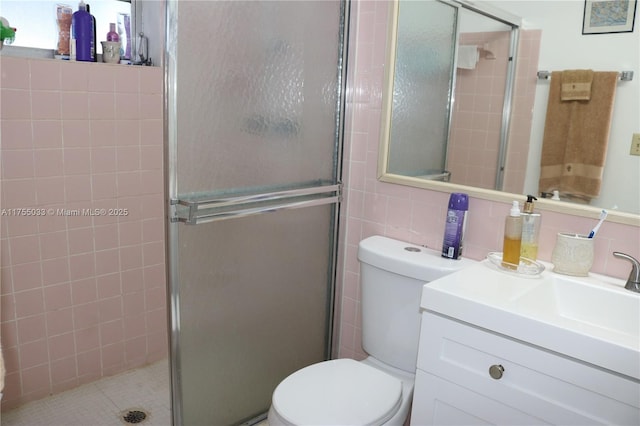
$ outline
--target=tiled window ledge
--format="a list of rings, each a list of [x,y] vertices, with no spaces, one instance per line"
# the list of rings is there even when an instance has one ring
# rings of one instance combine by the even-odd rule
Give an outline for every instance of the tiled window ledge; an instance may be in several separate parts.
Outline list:
[[[77,61],[61,60],[54,57],[54,51],[51,49],[45,49],[17,46],[5,45],[0,51],[0,57],[8,57],[34,59],[45,59],[58,60],[62,62],[75,62]],[[102,62],[102,55],[98,53],[98,61],[93,64],[111,65],[115,64],[107,64]],[[155,64],[151,66],[158,68],[161,64]],[[114,65],[120,65],[119,63]]]

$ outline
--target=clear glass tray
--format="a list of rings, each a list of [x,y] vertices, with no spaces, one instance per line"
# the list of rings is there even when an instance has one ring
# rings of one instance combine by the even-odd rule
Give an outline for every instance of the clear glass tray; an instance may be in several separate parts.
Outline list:
[[[502,252],[491,252],[486,256],[490,262],[501,270],[521,275],[536,276],[540,274],[545,270],[545,266],[533,260],[526,258],[520,257],[519,265],[503,262],[502,257]]]

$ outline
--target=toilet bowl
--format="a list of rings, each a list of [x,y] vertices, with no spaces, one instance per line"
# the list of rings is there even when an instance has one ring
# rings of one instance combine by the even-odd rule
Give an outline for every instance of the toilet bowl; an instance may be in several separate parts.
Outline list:
[[[422,288],[425,283],[458,270],[474,262],[467,259],[454,260],[442,258],[441,252],[375,235],[360,242],[358,255],[361,267],[363,349],[370,355],[365,360],[338,359],[317,363],[292,373],[277,386],[273,394],[268,419],[269,426],[316,425],[403,425],[410,411],[414,384],[420,323],[419,307]]]
[[[269,426],[314,425],[402,425],[407,417],[410,410],[415,376],[385,365],[370,357],[362,361],[356,361],[352,359],[338,359],[318,363],[295,372],[280,383],[274,392],[268,418]]]

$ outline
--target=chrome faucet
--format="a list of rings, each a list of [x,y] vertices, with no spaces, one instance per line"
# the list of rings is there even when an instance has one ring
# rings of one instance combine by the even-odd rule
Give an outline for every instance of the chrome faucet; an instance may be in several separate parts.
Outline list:
[[[624,253],[618,252],[613,252],[613,255],[616,257],[628,260],[632,263],[632,269],[629,276],[624,289],[640,293],[640,262],[631,256]]]

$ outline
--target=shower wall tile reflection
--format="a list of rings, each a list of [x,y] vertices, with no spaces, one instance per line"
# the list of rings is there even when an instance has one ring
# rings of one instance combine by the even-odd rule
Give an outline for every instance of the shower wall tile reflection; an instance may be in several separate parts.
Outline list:
[[[162,72],[160,68],[120,66],[1,57],[2,143],[1,198],[1,337],[7,371],[2,410],[8,409],[26,402],[166,357],[166,330],[163,187]]]
[[[491,189],[495,188],[502,117],[506,82],[509,47],[509,32],[482,32],[460,34],[460,44],[480,46],[480,59],[475,70],[458,69],[454,108],[449,149],[448,169],[452,172],[451,181],[453,183]],[[531,128],[531,113],[535,98],[536,76],[541,36],[541,30],[521,30],[520,35],[511,116],[512,124],[509,128],[507,158],[504,174],[504,187],[507,192],[520,193],[523,189]]]
[[[454,110],[452,117],[451,134],[448,151],[449,156],[447,167],[451,174],[451,183],[477,186],[491,189],[495,188],[495,182],[498,157],[509,53],[510,32],[505,31],[466,33],[460,34],[460,46],[477,46],[479,50],[479,60],[475,69],[457,69]]]

